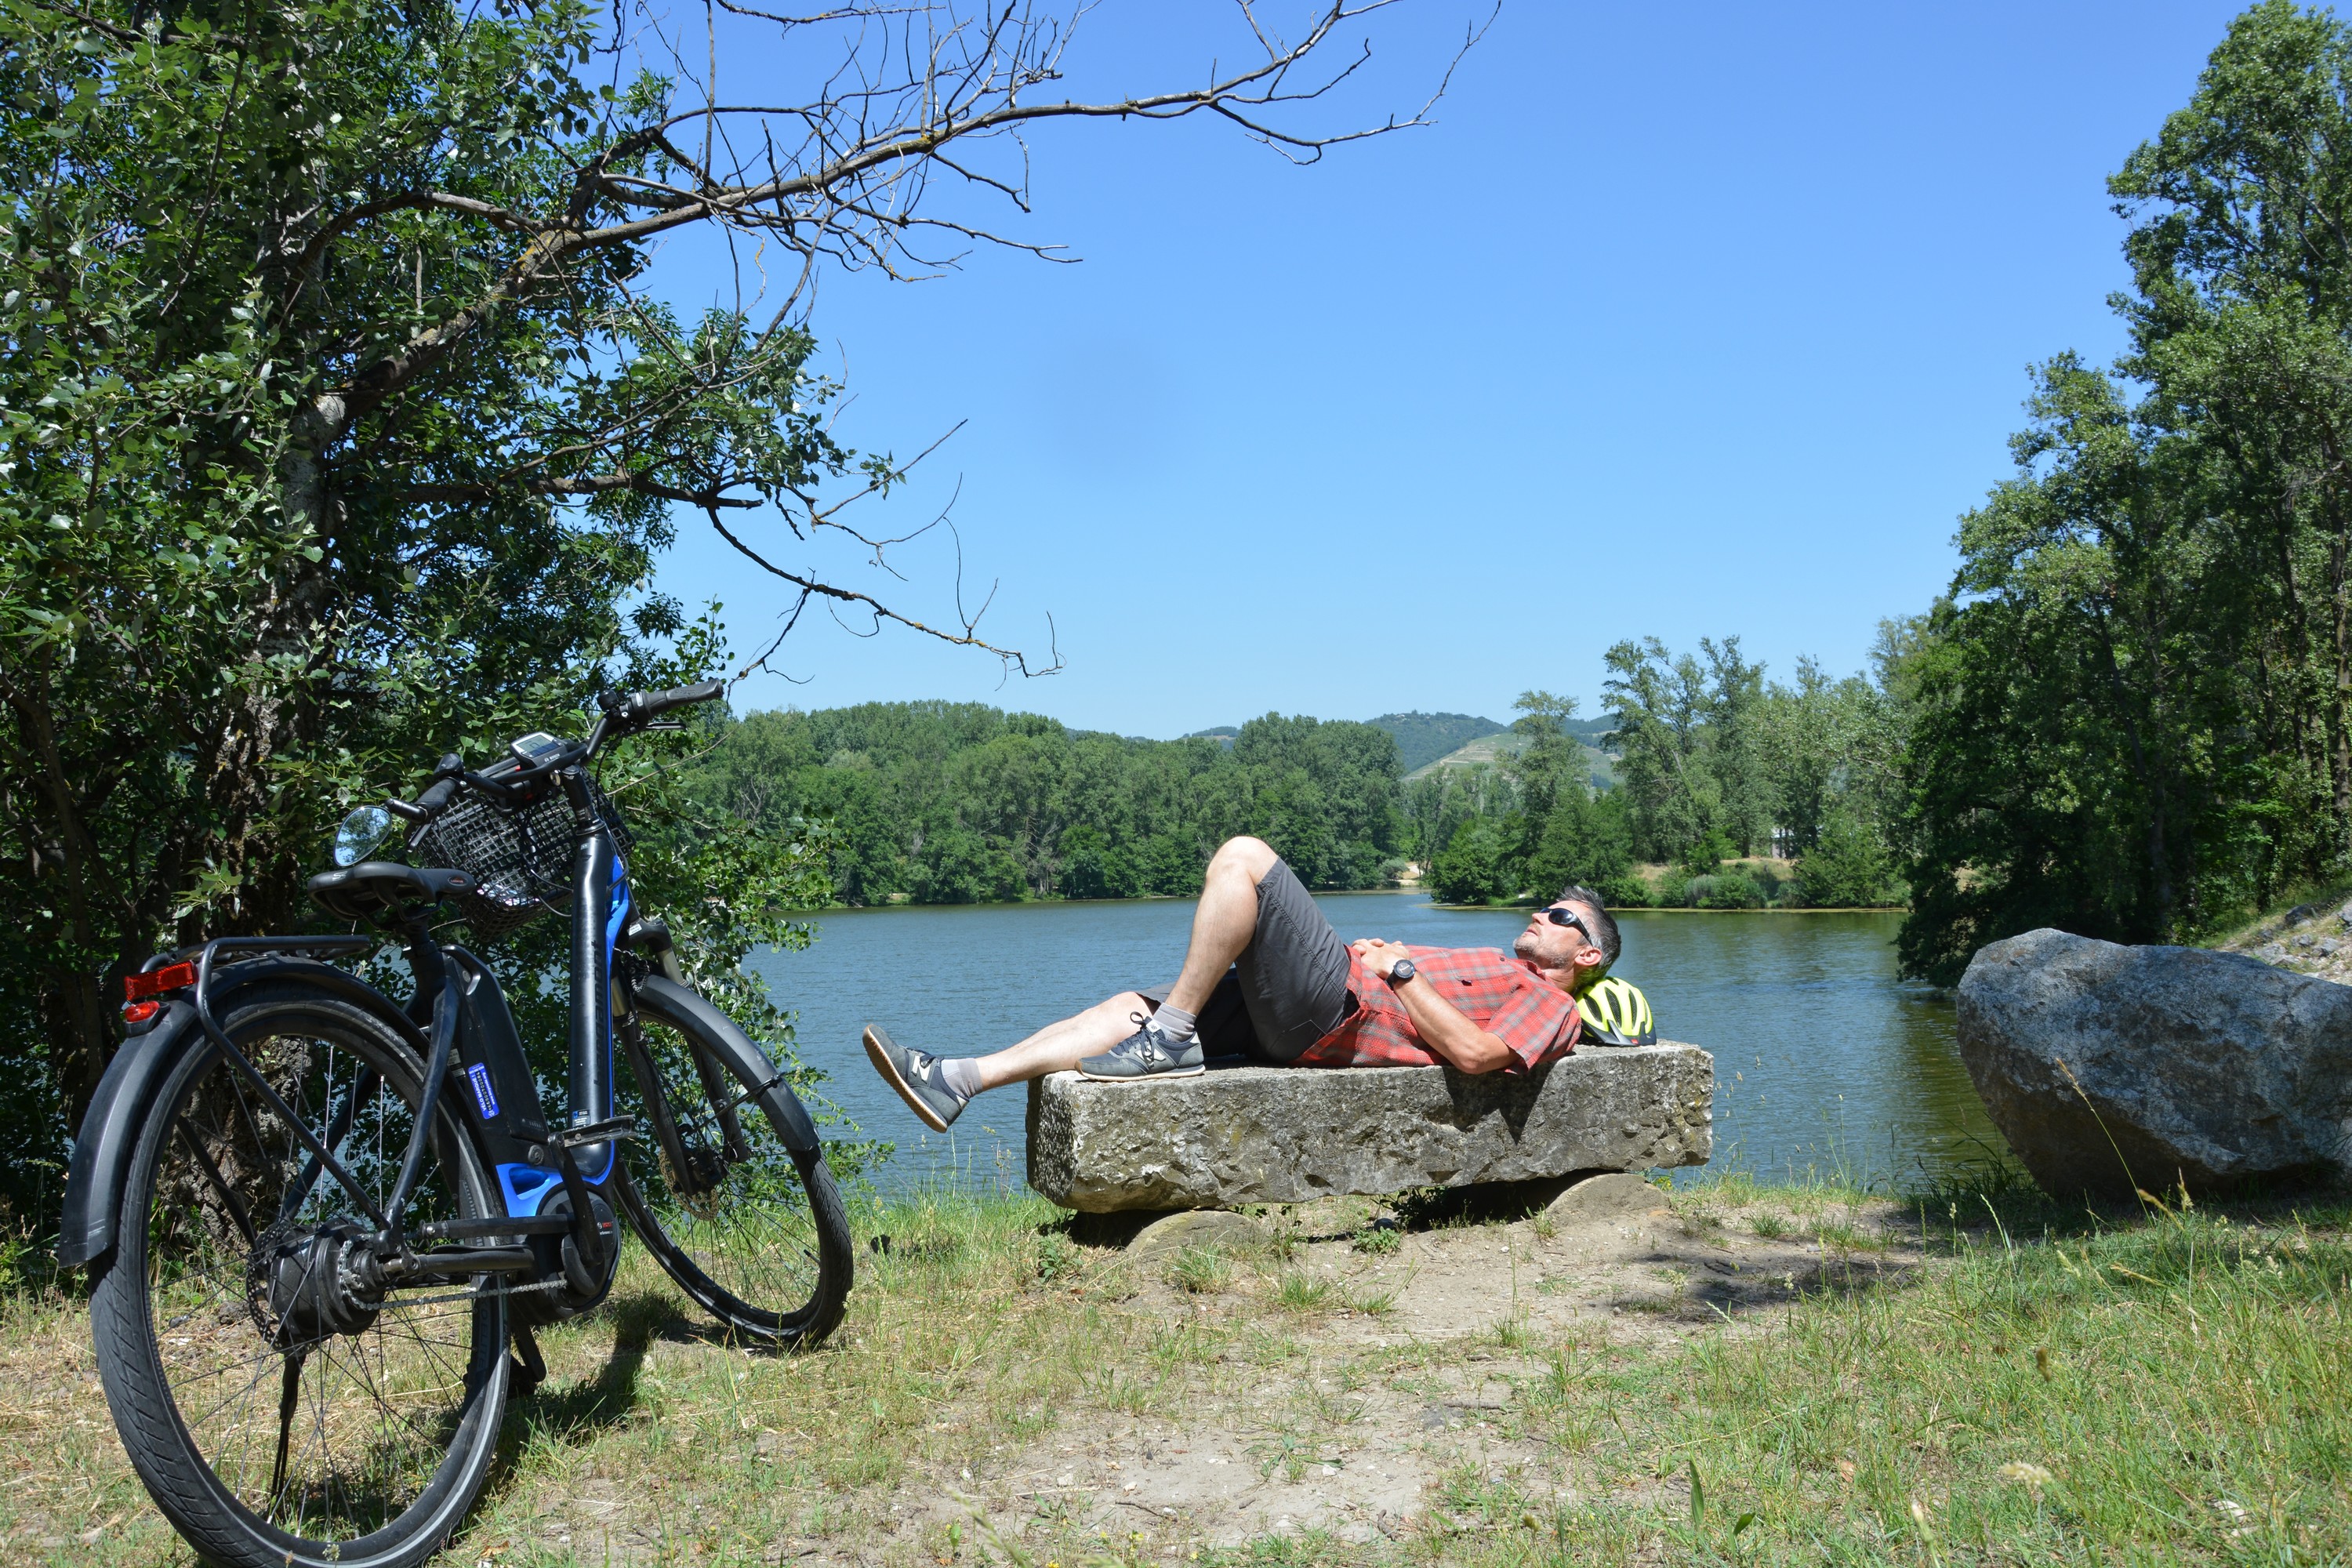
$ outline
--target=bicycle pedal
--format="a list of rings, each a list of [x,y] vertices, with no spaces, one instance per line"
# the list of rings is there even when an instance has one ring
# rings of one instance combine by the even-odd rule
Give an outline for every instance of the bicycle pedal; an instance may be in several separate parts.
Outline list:
[[[569,1128],[559,1135],[556,1142],[567,1150],[592,1143],[633,1138],[635,1131],[635,1119],[630,1116],[616,1116],[606,1120]]]

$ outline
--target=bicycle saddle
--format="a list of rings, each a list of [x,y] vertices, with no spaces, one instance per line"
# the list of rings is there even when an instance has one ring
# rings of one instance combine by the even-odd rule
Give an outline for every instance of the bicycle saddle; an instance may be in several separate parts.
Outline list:
[[[398,912],[415,903],[437,903],[453,895],[473,890],[474,878],[463,871],[442,868],[422,868],[392,862],[368,861],[310,877],[306,885],[310,897],[331,914],[344,920],[371,920]]]

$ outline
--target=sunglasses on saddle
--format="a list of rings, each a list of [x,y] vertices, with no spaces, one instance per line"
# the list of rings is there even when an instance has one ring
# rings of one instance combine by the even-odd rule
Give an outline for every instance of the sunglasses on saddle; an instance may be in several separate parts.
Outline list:
[[[1555,925],[1577,930],[1590,941],[1594,940],[1590,930],[1580,917],[1570,909],[1555,905],[1536,911]]]

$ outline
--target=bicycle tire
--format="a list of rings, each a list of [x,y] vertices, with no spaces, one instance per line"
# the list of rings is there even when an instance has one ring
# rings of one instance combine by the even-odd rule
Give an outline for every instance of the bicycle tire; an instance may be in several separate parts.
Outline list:
[[[283,1121],[215,1044],[198,1040],[168,1075],[136,1134],[113,1253],[94,1283],[91,1309],[95,1349],[109,1405],[132,1466],[161,1511],[205,1558],[227,1568],[413,1568],[436,1552],[469,1510],[494,1460],[509,1378],[504,1298],[465,1295],[480,1282],[379,1296],[383,1305],[358,1331],[307,1331],[272,1292],[271,1263],[297,1235],[357,1208],[330,1175],[301,1181],[307,1159]],[[239,996],[221,1026],[282,1098],[383,1206],[412,1126],[423,1067],[394,1029],[359,1005],[299,980],[259,986]],[[410,1219],[477,1218],[502,1213],[483,1162],[454,1116],[439,1115]],[[339,1077],[346,1124],[336,1138]]]
[[[743,1078],[698,1018],[641,992],[635,1005],[646,1047],[671,1110],[698,1160],[719,1153],[725,1139],[700,1071],[712,1068],[724,1075],[750,1157],[705,1167],[723,1171],[715,1188],[683,1195],[642,1113],[637,1136],[626,1143],[614,1188],[629,1224],[673,1281],[726,1330],[753,1342],[785,1350],[820,1342],[840,1322],[855,1272],[848,1216],[821,1152],[795,1152],[757,1097],[768,1085]],[[689,1054],[700,1050],[701,1069]]]

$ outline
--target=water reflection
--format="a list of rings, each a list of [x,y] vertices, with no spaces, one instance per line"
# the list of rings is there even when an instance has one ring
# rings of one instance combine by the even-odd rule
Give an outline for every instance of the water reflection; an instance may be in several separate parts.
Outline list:
[[[1711,1049],[1718,1070],[1715,1163],[1773,1176],[1836,1172],[1906,1186],[2000,1148],[1956,1054],[1949,999],[1895,979],[1895,914],[1622,914],[1625,950],[1616,970],[1649,994],[1662,1033]],[[753,961],[781,1001],[798,1011],[802,1055],[834,1076],[828,1091],[862,1135],[895,1142],[898,1152],[877,1174],[886,1189],[939,1177],[1018,1186],[1025,1168],[1023,1090],[999,1091],[974,1103],[950,1139],[928,1133],[871,1075],[857,1041],[866,1021],[884,1022],[902,1042],[956,1055],[994,1048],[1119,988],[1172,978],[1192,913],[1190,903],[1159,901],[909,909],[826,914],[816,945],[803,954],[758,953]],[[1341,933],[1439,945],[1509,945],[1524,913],[1435,910],[1420,893],[1329,895],[1318,900]]]

